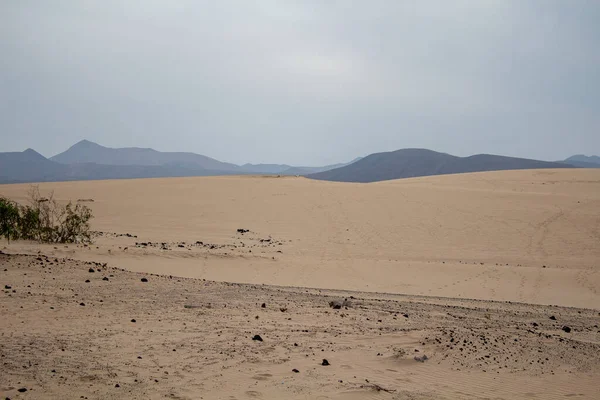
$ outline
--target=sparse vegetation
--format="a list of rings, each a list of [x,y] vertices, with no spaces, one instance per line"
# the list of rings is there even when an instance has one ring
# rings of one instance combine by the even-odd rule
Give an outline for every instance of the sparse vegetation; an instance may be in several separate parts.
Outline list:
[[[10,242],[11,239],[16,239],[19,237],[18,232],[18,227],[20,218],[18,205],[14,202],[5,198],[0,197],[0,234],[6,238]]]
[[[92,239],[89,222],[93,216],[90,208],[82,204],[70,202],[63,206],[54,199],[53,191],[47,197],[42,196],[38,186],[32,186],[28,193],[28,200],[29,204],[24,206],[6,198],[0,196],[0,235],[4,236],[8,241],[17,239],[32,240],[47,243],[90,243]]]

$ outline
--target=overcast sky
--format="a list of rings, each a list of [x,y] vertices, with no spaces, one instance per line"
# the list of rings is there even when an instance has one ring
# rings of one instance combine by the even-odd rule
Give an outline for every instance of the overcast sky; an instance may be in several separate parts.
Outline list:
[[[233,163],[259,162],[319,165],[345,161],[375,152],[418,146],[457,155],[488,153],[552,160],[578,153],[600,153],[600,0],[471,0],[408,1],[340,0],[214,0],[66,1],[0,0],[0,151],[19,151],[31,147],[50,157],[84,138],[109,147],[139,146],[166,151],[191,151]]]

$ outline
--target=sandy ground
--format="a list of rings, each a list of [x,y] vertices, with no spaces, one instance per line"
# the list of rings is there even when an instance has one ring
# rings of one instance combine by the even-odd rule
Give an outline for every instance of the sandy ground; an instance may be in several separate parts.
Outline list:
[[[0,395],[12,398],[111,399],[255,399],[530,399],[599,398],[600,394],[600,314],[595,310],[496,302],[348,292],[219,283],[201,280],[135,273],[96,264],[38,256],[0,255],[0,280],[11,287],[0,292],[2,324],[0,347]],[[341,309],[332,309],[330,302],[349,300]],[[414,358],[428,356],[423,363]],[[263,341],[251,340],[259,334]],[[322,366],[324,358],[330,365]]]
[[[94,210],[93,228],[106,233],[91,248],[13,244],[4,251],[33,252],[41,249],[46,255],[104,262],[133,271],[159,273],[222,281],[481,299],[600,308],[600,170],[540,170],[467,174],[402,180],[369,184],[330,183],[299,178],[248,177],[222,177],[55,183],[41,185],[42,191],[54,190],[57,197],[64,200],[93,199],[88,205]],[[0,193],[24,202],[29,185],[0,185]],[[238,228],[251,230],[245,234],[237,234]]]
[[[85,199],[94,212],[93,229],[98,232],[94,245],[44,245],[21,242],[0,245],[0,319],[0,396],[15,398],[45,398],[314,399],[507,399],[600,398],[600,170],[546,170],[467,174],[364,184],[330,183],[299,178],[226,177],[51,183],[41,185],[42,191],[53,190],[61,201]],[[29,185],[3,185],[0,194],[24,202]],[[348,308],[331,309],[329,301],[349,299]],[[414,357],[428,356],[424,363]],[[265,341],[251,340],[257,334]]]

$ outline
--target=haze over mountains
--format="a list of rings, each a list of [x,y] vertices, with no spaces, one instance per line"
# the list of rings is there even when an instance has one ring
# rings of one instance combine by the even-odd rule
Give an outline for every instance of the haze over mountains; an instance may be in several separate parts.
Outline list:
[[[594,156],[575,155],[564,161],[550,162],[483,154],[466,157],[459,157],[424,149],[405,149],[389,152],[372,154],[363,158],[357,158],[349,162],[319,167],[293,166],[285,164],[254,164],[236,165],[191,152],[162,152],[148,148],[109,148],[83,139],[63,152],[48,159],[31,148],[21,152],[0,153],[0,183],[13,183],[113,179],[257,174],[302,175],[313,179],[349,182],[369,182],[423,176],[485,171],[548,168],[600,168],[600,157]]]
[[[371,182],[423,176],[439,175],[474,172],[528,169],[557,168],[573,168],[573,165],[560,162],[550,162],[485,154],[474,155],[467,157],[459,157],[424,149],[404,149],[396,151],[372,154],[348,166],[310,175],[308,177],[314,179],[345,182]]]
[[[563,162],[565,162],[572,165],[583,168],[600,168],[600,157],[594,155],[592,156],[587,156],[581,154],[575,155],[568,158]]]

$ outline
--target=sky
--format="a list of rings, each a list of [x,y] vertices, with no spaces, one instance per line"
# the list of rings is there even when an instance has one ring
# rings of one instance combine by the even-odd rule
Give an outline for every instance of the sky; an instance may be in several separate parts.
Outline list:
[[[149,147],[164,151],[191,151],[231,163],[285,163],[295,165],[322,165],[346,161],[372,153],[407,148],[426,148],[462,156],[485,153],[559,161],[573,154],[600,154],[600,1],[594,0],[303,0],[161,0],[74,0],[68,1],[0,0],[0,151],[20,151],[31,147],[49,158],[84,138],[109,147]]]

